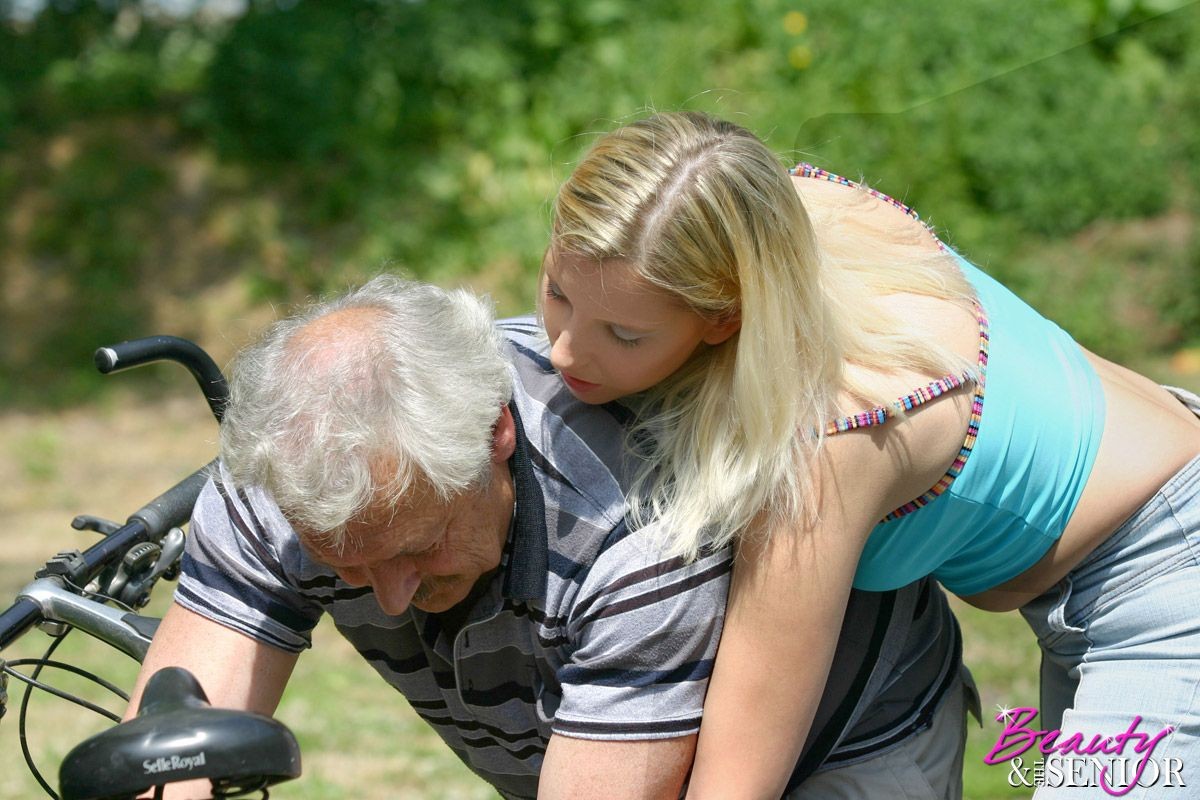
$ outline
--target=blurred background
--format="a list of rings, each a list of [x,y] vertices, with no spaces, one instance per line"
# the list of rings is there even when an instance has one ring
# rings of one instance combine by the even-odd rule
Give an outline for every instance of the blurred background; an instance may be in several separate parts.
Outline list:
[[[701,5],[677,0],[510,0],[504,4],[450,0],[0,0],[0,520],[0,597],[9,597],[56,548],[80,544],[66,523],[82,511],[121,517],[214,453],[215,426],[185,373],[167,366],[101,379],[90,363],[96,346],[160,332],[192,338],[223,363],[250,335],[293,303],[387,270],[489,293],[503,315],[530,310],[554,191],[595,135],[654,110],[699,109],[730,118],[758,133],[788,162],[806,160],[877,187],[915,207],[947,240],[1093,349],[1164,381],[1200,389],[1200,3],[1171,0],[1069,0],[999,4],[988,0],[711,0]],[[281,797],[491,797],[363,666],[325,634],[280,713],[301,735],[307,777],[274,793]],[[1028,796],[980,758],[999,734],[995,705],[1036,705],[1036,650],[1019,618],[962,610],[968,658],[984,693],[985,725],[972,731],[966,778],[968,798]],[[90,729],[87,715],[38,699],[32,736],[48,767]],[[35,797],[40,790],[23,773],[12,715],[0,725],[0,798]],[[107,666],[111,655],[81,648],[78,658]]]

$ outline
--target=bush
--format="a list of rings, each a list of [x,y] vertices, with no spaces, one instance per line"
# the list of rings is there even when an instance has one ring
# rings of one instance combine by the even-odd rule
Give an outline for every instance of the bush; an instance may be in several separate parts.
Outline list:
[[[262,299],[285,300],[343,285],[384,267],[443,282],[466,281],[495,293],[505,314],[528,309],[548,226],[546,210],[555,188],[594,136],[650,108],[707,110],[746,124],[779,151],[870,182],[914,205],[962,248],[1094,346],[1132,354],[1196,336],[1196,244],[1152,267],[1158,289],[1137,299],[1156,313],[1116,313],[1107,291],[1130,281],[1100,278],[1103,271],[1132,275],[1145,260],[1079,264],[1079,279],[1053,281],[1038,256],[1114,222],[1193,212],[1200,148],[1200,6],[1157,17],[1155,2],[1071,0],[1060,4],[1012,6],[984,0],[936,0],[904,9],[884,0],[811,0],[800,6],[778,0],[713,0],[701,14],[679,0],[607,0],[573,5],[547,0],[516,0],[501,6],[454,0],[428,4],[396,0],[258,1],[234,19],[149,17],[136,2],[52,6],[32,23],[0,30],[0,110],[0,132],[13,146],[0,161],[0,195],[13,215],[39,219],[38,225],[8,224],[6,283],[33,269],[66,276],[73,297],[51,301],[48,319],[95,319],[100,308],[116,308],[116,287],[137,286],[132,316],[153,320],[154,292],[194,292],[197,283],[247,275]],[[18,332],[34,344],[1,358],[8,377],[28,374],[58,338],[39,327]],[[1055,255],[1055,264],[1077,263],[1078,256]],[[169,279],[164,270],[185,272],[187,280]]]

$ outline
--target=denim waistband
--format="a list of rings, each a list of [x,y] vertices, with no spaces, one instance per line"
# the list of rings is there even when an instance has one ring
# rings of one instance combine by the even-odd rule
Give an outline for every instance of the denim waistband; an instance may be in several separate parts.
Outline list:
[[[1163,512],[1186,513],[1189,507],[1197,518],[1196,525],[1200,526],[1200,454],[1186,464],[1170,478],[1140,507],[1108,537],[1072,569],[1070,574],[1086,573],[1096,564],[1107,560],[1115,550],[1119,550],[1130,536],[1145,529],[1145,523]]]

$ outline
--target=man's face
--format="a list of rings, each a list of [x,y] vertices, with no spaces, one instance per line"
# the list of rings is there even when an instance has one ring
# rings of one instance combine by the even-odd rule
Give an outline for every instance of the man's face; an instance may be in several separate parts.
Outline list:
[[[510,523],[512,507],[511,485],[506,466],[493,464],[493,477],[487,488],[455,497],[448,503],[442,502],[430,491],[413,491],[401,505],[371,508],[347,525],[345,544],[340,550],[326,546],[310,537],[301,536],[302,546],[313,559],[330,567],[347,585],[371,587],[382,610],[391,616],[403,613],[410,604],[430,614],[445,611],[465,599],[480,578],[498,567]]]

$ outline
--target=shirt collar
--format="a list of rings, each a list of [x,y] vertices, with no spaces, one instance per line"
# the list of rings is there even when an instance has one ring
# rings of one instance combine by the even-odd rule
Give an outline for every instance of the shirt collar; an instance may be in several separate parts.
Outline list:
[[[515,402],[509,402],[509,408],[513,418],[515,433],[515,447],[509,462],[513,483],[515,504],[512,528],[512,550],[504,585],[504,595],[519,601],[544,600],[548,566],[548,538],[546,529],[544,500],[529,454],[529,445]]]

